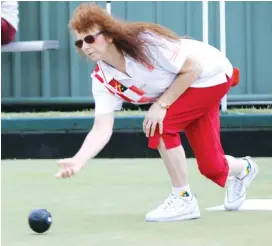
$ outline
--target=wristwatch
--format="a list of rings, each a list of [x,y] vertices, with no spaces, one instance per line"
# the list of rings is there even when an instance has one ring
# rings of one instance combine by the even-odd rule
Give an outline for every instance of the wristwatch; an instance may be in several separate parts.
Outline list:
[[[158,98],[156,101],[162,108],[167,109],[170,107],[170,104],[165,101],[161,100]]]

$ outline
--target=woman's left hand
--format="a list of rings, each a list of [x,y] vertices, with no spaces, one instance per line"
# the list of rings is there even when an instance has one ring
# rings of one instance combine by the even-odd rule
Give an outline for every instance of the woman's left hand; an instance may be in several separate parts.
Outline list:
[[[163,132],[163,121],[165,117],[167,110],[163,108],[157,103],[155,102],[149,109],[145,117],[143,124],[143,130],[146,135],[146,137],[150,137],[154,136],[154,135],[157,125],[159,125],[159,133],[162,134]]]

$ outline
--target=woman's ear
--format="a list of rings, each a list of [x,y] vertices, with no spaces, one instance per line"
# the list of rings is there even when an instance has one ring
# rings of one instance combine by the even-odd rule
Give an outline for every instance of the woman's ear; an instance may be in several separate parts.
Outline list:
[[[105,38],[108,43],[112,43],[113,42],[113,38],[111,37],[105,36]]]

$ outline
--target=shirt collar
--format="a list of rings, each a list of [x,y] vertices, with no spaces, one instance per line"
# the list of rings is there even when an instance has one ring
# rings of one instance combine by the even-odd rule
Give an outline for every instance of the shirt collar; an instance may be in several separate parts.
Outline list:
[[[98,63],[100,67],[101,71],[103,75],[103,77],[105,77],[107,83],[108,83],[114,78],[115,78],[116,69],[115,69],[106,63],[102,61],[99,61]]]
[[[126,75],[116,69],[110,65],[106,63],[103,61],[99,61],[99,65],[103,73],[104,77],[105,75],[106,81],[108,84],[113,78],[117,80],[128,79],[129,79],[129,76]],[[125,54],[124,53],[125,60],[126,70],[128,74],[132,77],[132,72],[130,68],[131,66],[131,62],[132,62],[129,57]]]

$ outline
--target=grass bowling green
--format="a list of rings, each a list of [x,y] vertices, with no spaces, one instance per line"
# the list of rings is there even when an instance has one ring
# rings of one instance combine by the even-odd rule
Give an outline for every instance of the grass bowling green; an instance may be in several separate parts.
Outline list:
[[[2,246],[135,246],[231,246],[267,246],[271,245],[272,211],[248,211],[230,212],[222,211],[214,212],[205,210],[206,208],[222,204],[224,199],[224,190],[202,176],[198,171],[195,159],[188,159],[191,190],[197,194],[201,211],[201,218],[197,220],[165,223],[145,223],[145,214],[163,202],[166,198],[171,188],[170,182],[166,171],[160,159],[95,159],[88,162],[85,168],[76,176],[70,179],[57,179],[53,176],[57,170],[56,160],[2,160]],[[253,158],[260,165],[260,173],[248,189],[248,197],[253,199],[268,198],[272,199],[272,158]],[[46,233],[39,235],[30,230],[28,223],[28,216],[31,210],[37,208],[46,208],[52,215],[52,226]]]

